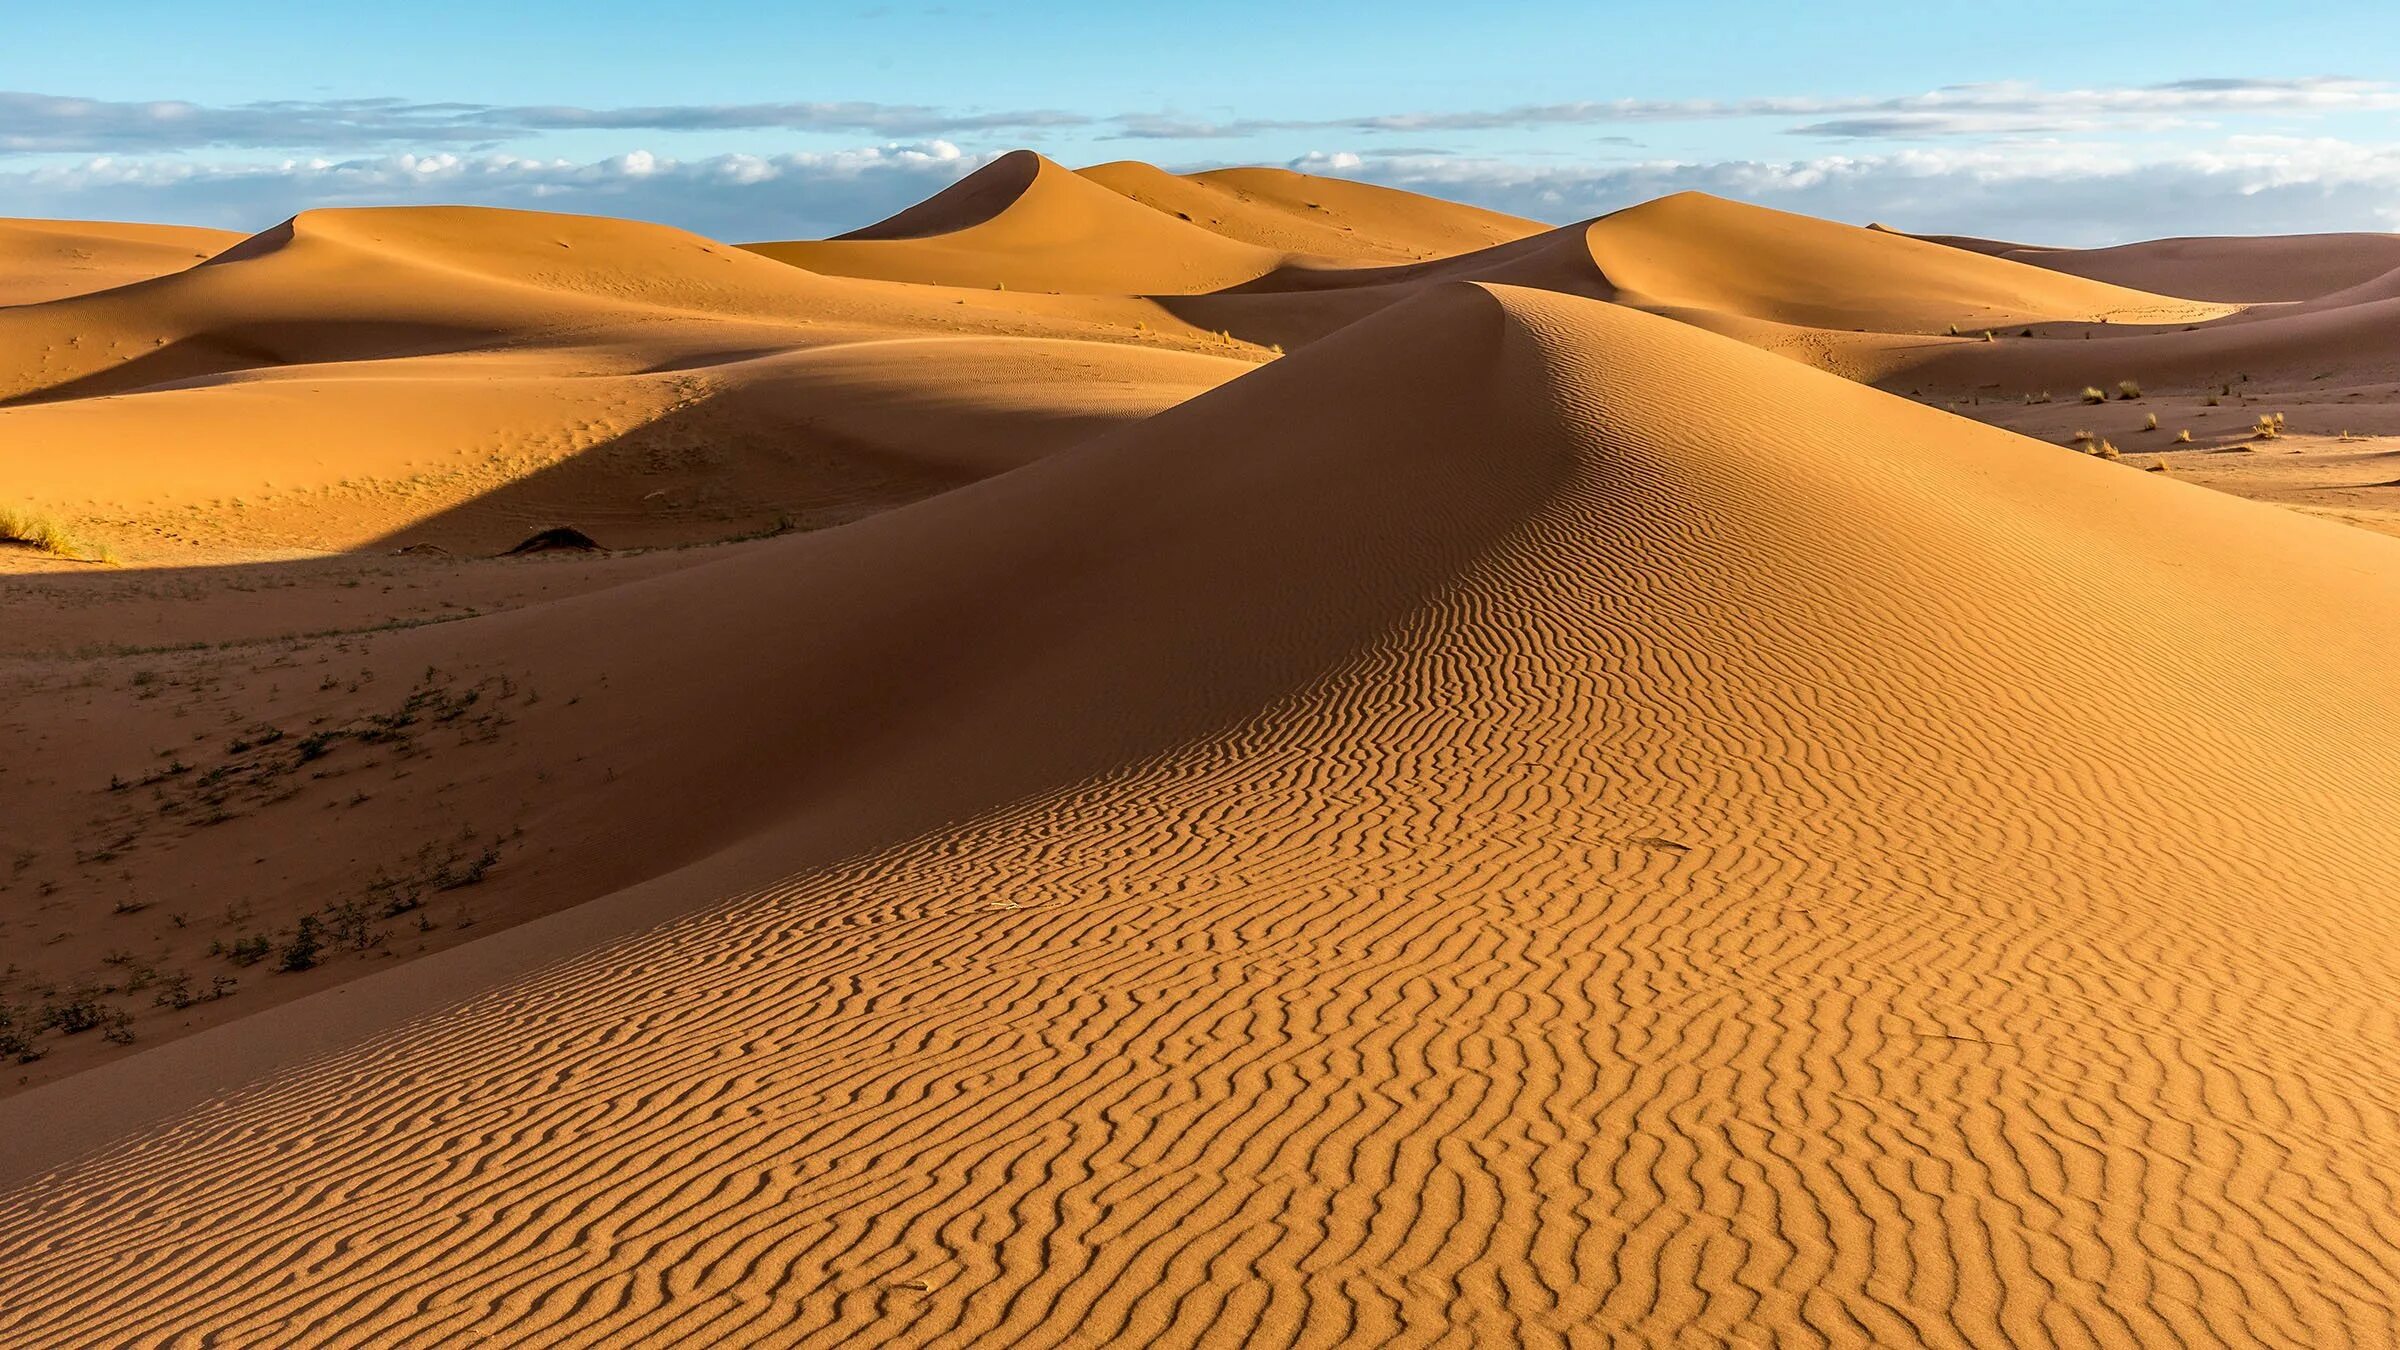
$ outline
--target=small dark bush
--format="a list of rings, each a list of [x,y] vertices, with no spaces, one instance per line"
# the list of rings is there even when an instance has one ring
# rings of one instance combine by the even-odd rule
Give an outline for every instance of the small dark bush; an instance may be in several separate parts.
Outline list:
[[[299,972],[315,967],[322,950],[323,942],[319,924],[314,916],[304,915],[299,920],[292,938],[279,952],[278,968],[286,972]]]

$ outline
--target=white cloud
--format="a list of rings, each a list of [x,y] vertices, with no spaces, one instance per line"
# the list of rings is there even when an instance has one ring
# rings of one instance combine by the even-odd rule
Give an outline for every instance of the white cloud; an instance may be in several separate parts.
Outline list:
[[[1696,189],[1823,217],[1923,231],[1989,234],[2045,243],[2098,244],[2165,235],[2400,229],[2400,145],[2256,135],[2228,137],[2205,149],[2158,155],[2058,139],[1981,146],[1941,144],[1796,158],[1561,164],[1334,146],[1290,161],[1299,170],[1389,184],[1561,223],[1673,192]],[[298,157],[242,164],[207,164],[180,158],[104,156],[71,166],[0,172],[0,212],[22,215],[170,220],[256,230],[311,206],[452,202],[604,214],[663,221],[729,240],[823,236],[868,224],[938,190],[990,158],[933,138],[825,152],[681,159],[640,149],[593,161],[437,150],[367,158]]]
[[[211,107],[177,100],[115,101],[0,90],[0,153],[80,153],[300,147],[340,151],[406,144],[479,146],[570,130],[624,130],[698,132],[756,129],[913,137],[1082,126],[1093,118],[1049,108],[979,112],[861,102],[811,102],[599,108],[419,102],[387,97],[273,101]]]
[[[158,152],[174,150],[292,148],[344,152],[403,145],[485,148],[565,131],[644,131],[679,134],[759,129],[911,138],[1084,128],[1121,139],[1220,139],[1299,131],[1381,134],[1466,133],[1622,123],[1681,123],[1736,120],[1785,121],[1795,133],[1850,139],[2182,125],[2206,116],[2310,115],[2400,109],[2400,83],[2339,77],[2194,79],[2150,85],[2054,90],[2023,82],[1962,85],[1897,96],[1834,95],[1730,99],[1580,101],[1480,109],[1369,113],[1329,118],[1241,118],[1217,121],[1171,113],[1090,113],[1041,108],[983,111],[849,101],[587,107],[415,101],[390,97],[290,100],[211,106],[176,100],[119,101],[0,90],[0,154]]]
[[[163,220],[256,231],[309,207],[442,202],[603,214],[662,221],[730,240],[816,236],[840,232],[882,217],[939,189],[987,160],[939,139],[827,152],[680,160],[639,149],[589,163],[498,154],[410,153],[363,159],[298,158],[241,164],[209,164],[180,159],[99,157],[71,166],[0,173],[0,200],[16,215]]]
[[[2094,245],[2173,235],[2400,229],[2400,146],[2373,146],[2335,140],[2254,136],[2231,138],[2213,149],[2156,157],[2064,143],[1823,156],[1793,160],[1661,161],[1605,166],[1560,166],[1438,156],[1363,156],[1355,170],[1332,170],[1337,155],[1309,155],[1293,165],[1455,198],[1535,218],[1562,221],[1588,217],[1677,191],[1698,190],[1807,214],[1860,223],[1873,219],[1911,231],[1992,235],[2039,243]]]
[[[2387,81],[2319,77],[2195,79],[2151,85],[2054,90],[2023,82],[1962,85],[1902,96],[1815,96],[1674,100],[1627,99],[1520,105],[1502,108],[1362,115],[1327,119],[1237,119],[1217,122],[1168,114],[1118,116],[1113,121],[1120,135],[1157,139],[1231,138],[1272,132],[1344,130],[1361,133],[1473,132],[1603,124],[1813,119],[1786,129],[1836,137],[1895,135],[1970,134],[1977,130],[2178,126],[2204,115],[2303,115],[2400,109],[2400,86]]]

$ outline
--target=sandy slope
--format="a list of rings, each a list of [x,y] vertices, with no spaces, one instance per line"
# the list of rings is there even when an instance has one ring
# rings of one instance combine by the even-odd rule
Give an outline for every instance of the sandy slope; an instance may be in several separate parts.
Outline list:
[[[1540,223],[1379,186],[1267,168],[1226,169],[1179,176],[1138,161],[1117,161],[1080,170],[1080,175],[1145,205],[1236,240],[1287,254],[1382,263],[1412,261],[1473,251],[1546,231]]]
[[[2231,309],[2069,278],[1884,232],[1850,227],[1690,192],[1659,199],[1588,222],[1429,262],[1380,268],[1312,266],[1302,260],[1226,293],[1169,300],[1168,306],[1202,324],[1221,324],[1245,336],[1298,346],[1431,285],[1461,280],[1534,287],[1611,301],[1664,314],[1765,346],[1850,344],[1849,334],[1946,334],[2036,323],[2141,324],[2194,322],[2222,317]]]
[[[1985,328],[2068,317],[2098,321],[2182,321],[2224,313],[2224,309],[2058,275],[2017,264],[1982,262],[1930,244],[1693,193],[1681,193],[1617,212],[1594,223],[1589,233],[1594,259],[1615,285],[1657,307],[1706,310],[1789,324],[1896,331]]]
[[[116,287],[183,269],[241,241],[242,235],[196,227],[103,222],[0,219],[0,307],[37,303]]]
[[[314,1063],[14,1191],[0,1214],[0,1325],[24,1344],[1007,1344],[1196,1343],[2388,1344],[2400,1333],[2394,1037],[2394,693],[2386,674],[2400,558],[2391,542],[2047,449],[1628,308],[1526,289],[1443,286],[1151,420],[909,508],[545,607],[376,638],[377,660],[432,658],[589,693],[585,721],[546,699],[512,735],[590,738],[617,773],[546,808],[602,826],[637,810],[726,878],[774,862],[789,875],[751,896],[597,945],[565,915],[518,946],[525,970],[481,998]],[[188,1041],[0,1106],[0,1126],[121,1119],[127,1082],[193,1082]],[[665,918],[705,898],[664,887],[640,902]]]
[[[1248,368],[1248,358],[1139,301],[1041,309],[980,297],[971,305],[918,288],[820,276],[662,226],[464,207],[309,212],[185,272],[106,293],[0,312],[0,462],[10,503],[60,513],[134,562],[200,562],[392,541],[491,553],[546,525],[573,524],[617,546],[710,541],[790,523],[828,524],[939,490],[1163,408]]]
[[[2094,249],[2049,248],[1958,236],[1916,236],[1925,240],[2122,286],[2189,298],[2249,304],[2314,299],[2400,268],[2400,234],[2342,233],[2287,236],[2173,238]]]
[[[833,240],[757,243],[745,247],[755,253],[817,272],[936,285],[1040,291],[1170,295],[1217,289],[1259,275],[1278,263],[1279,254],[1151,208],[1029,151],[1017,151],[983,168],[929,200],[877,224]]]
[[[1031,151],[1017,151],[985,166],[939,194],[888,219],[832,240],[764,242],[744,246],[755,253],[820,273],[932,285],[1076,294],[1188,295],[1226,289],[1290,265],[1342,267],[1462,254],[1524,237],[1546,228],[1534,222],[1390,189],[1268,169],[1225,170],[1180,177],[1136,162],[1115,162],[1073,172]]]

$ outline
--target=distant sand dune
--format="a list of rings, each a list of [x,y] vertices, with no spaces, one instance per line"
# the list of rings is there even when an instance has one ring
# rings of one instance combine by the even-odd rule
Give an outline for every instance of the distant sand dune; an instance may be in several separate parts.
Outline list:
[[[186,561],[421,541],[492,553],[539,527],[574,521],[623,546],[711,541],[791,522],[812,527],[854,518],[1018,463],[1170,405],[1250,368],[1250,359],[1142,301],[1107,299],[1046,311],[997,297],[969,305],[921,287],[816,275],[679,231],[627,222],[468,207],[310,211],[187,270],[104,293],[0,311],[0,465],[11,501],[76,512],[83,527],[138,561]],[[1082,186],[1124,210],[1153,214],[1086,183]]]
[[[1119,161],[1080,170],[1081,175],[1141,203],[1242,242],[1288,254],[1367,262],[1400,262],[1473,251],[1546,231],[1549,227],[1536,222],[1374,185],[1266,168],[1229,169],[1179,176],[1136,161]]]
[[[1161,300],[1189,321],[1292,347],[1313,341],[1432,284],[1459,280],[1532,287],[1644,308],[1863,379],[1905,363],[1916,338],[2060,322],[2148,325],[2194,323],[2226,317],[2232,308],[2124,289],[1931,245],[1908,237],[1807,218],[1695,193],[1681,193],[1600,218],[1450,257],[1390,267],[1326,266],[1301,260],[1221,293]]]
[[[898,216],[833,240],[751,244],[749,251],[814,271],[923,284],[1044,291],[1163,294],[1214,290],[1258,275],[1275,266],[1281,255],[1150,208],[1029,151],[1017,151]]]
[[[2311,300],[2357,285],[2400,266],[2400,234],[2335,234],[2165,239],[2093,249],[2050,248],[1954,236],[1916,236],[1926,240],[2123,286],[2196,299],[2246,303]]]
[[[2388,670],[2400,545],[2033,444],[1624,306],[1518,287],[1439,285],[1185,405],[924,503],[584,599],[384,639],[544,677],[608,668],[607,731],[653,751],[568,810],[640,813],[679,840],[785,858],[790,879],[586,951],[562,918],[548,966],[21,1186],[0,1207],[0,1338],[23,1344],[1217,1344],[2388,1345],[2400,1338],[2400,1161],[2395,692]],[[0,1104],[0,1126],[109,1118],[111,1085],[174,1080],[183,1043]]]
[[[184,269],[240,241],[242,235],[194,227],[101,222],[0,219],[0,307],[38,303],[104,290]]]

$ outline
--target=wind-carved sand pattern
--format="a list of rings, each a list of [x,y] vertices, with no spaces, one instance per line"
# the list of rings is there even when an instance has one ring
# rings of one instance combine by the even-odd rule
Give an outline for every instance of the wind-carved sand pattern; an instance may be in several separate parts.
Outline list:
[[[1472,452],[1486,501],[1512,504],[1513,525],[1361,653],[1225,732],[578,957],[120,1146],[15,1193],[0,1214],[0,1341],[14,1345],[1264,1345],[2383,1346],[2400,1342],[2400,1029],[2389,817],[2400,791],[2378,617],[2400,599],[2390,542],[2020,443],[1664,320],[1576,298],[1454,287],[1386,315],[1324,362],[1467,328],[1492,331],[1489,378],[1516,414]],[[1383,549],[1450,529],[1454,503],[1428,492],[1411,519],[1327,524]],[[1213,398],[1275,402],[1313,377],[1304,355]]]

